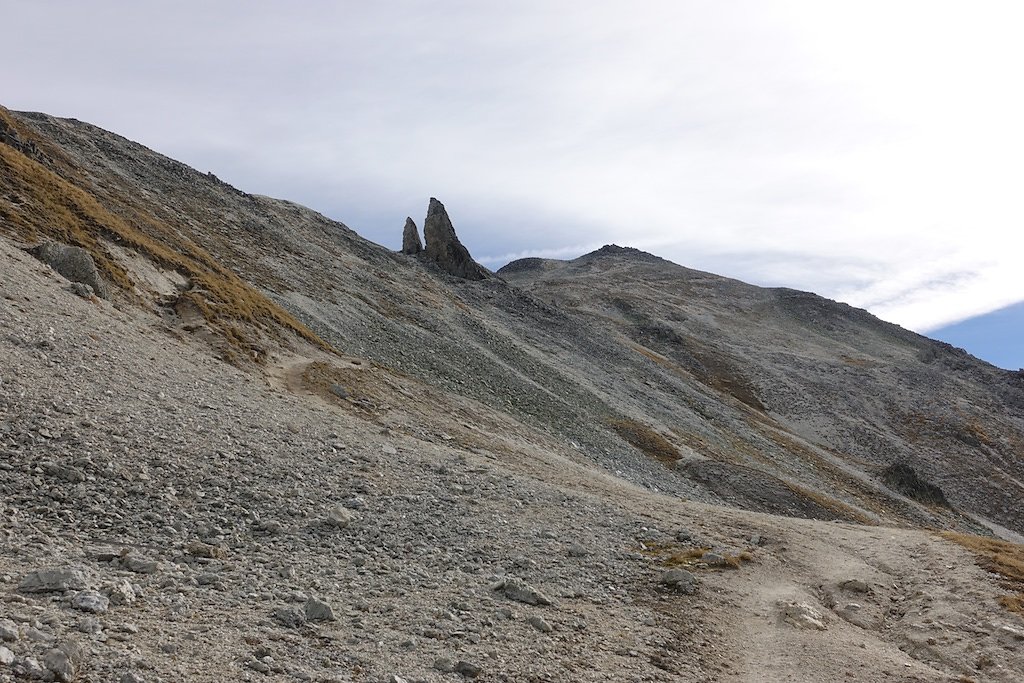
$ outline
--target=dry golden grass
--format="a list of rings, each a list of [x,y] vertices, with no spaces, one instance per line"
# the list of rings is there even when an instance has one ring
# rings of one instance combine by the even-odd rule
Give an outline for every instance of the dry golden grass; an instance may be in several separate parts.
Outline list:
[[[687,567],[701,564],[704,555],[712,550],[708,547],[687,548],[671,542],[665,543],[646,541],[642,545],[641,552],[656,559],[663,565],[669,567]],[[724,562],[714,566],[724,569],[740,569],[744,563],[753,560],[753,555],[747,551],[743,551],[737,554],[724,556]]]
[[[613,419],[608,422],[609,426],[623,439],[649,456],[666,464],[672,464],[681,457],[676,447],[663,436],[645,424],[631,419]]]
[[[844,519],[852,520],[864,525],[876,525],[875,520],[851,505],[834,498],[785,480],[780,480],[786,487],[799,496],[811,501],[820,507],[829,511]]]
[[[671,361],[665,357],[651,350],[644,346],[631,341],[629,344],[631,348],[638,353],[659,365],[685,378],[691,378],[691,375],[684,370],[677,364]]]
[[[997,539],[949,531],[939,533],[944,538],[954,542],[968,549],[975,555],[977,563],[986,570],[1000,576],[1005,587],[1017,594],[1002,597],[999,604],[1013,612],[1024,614],[1024,546]]]
[[[711,548],[690,548],[672,552],[665,558],[661,561],[667,566],[674,567],[691,565],[696,563]]]
[[[7,201],[0,202],[0,228],[24,241],[54,240],[85,248],[92,256],[102,274],[129,298],[133,298],[134,284],[127,273],[105,247],[103,241],[108,240],[143,254],[162,266],[176,271],[191,279],[195,289],[204,291],[204,297],[192,294],[191,298],[208,322],[233,345],[246,346],[247,335],[237,324],[246,323],[264,329],[289,331],[327,350],[332,348],[290,314],[239,277],[191,239],[177,226],[170,225],[142,209],[124,203],[115,207],[102,205],[88,189],[89,184],[84,175],[58,150],[37,138],[0,106],[0,122],[13,129],[24,139],[34,141],[55,161],[52,169],[6,145],[0,145],[0,193]]]

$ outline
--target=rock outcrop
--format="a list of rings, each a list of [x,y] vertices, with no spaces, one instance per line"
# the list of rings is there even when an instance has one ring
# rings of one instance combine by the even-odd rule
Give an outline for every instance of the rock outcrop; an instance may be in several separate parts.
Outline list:
[[[452,224],[442,203],[431,197],[424,226],[424,236],[426,243],[425,252],[427,257],[436,263],[446,272],[454,276],[471,280],[480,280],[488,278],[491,273],[474,261],[465,246],[459,241]]]
[[[407,217],[403,231],[402,250],[402,254],[414,255],[423,252],[423,247],[416,224],[411,217]]]
[[[89,286],[96,295],[102,298],[110,298],[107,288],[100,276],[98,270],[91,256],[85,249],[56,242],[48,242],[33,248],[29,252],[48,265],[71,282]]]

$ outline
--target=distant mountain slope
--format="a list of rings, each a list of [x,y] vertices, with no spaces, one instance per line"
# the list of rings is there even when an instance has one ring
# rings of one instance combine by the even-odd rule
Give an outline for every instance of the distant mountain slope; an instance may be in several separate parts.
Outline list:
[[[426,416],[405,426],[412,433],[472,441],[482,425],[516,425],[517,437],[544,443],[571,460],[592,464],[638,484],[691,499],[795,516],[979,529],[966,512],[1024,533],[1024,521],[1015,505],[1024,491],[1024,386],[1019,375],[1000,371],[965,354],[881,321],[866,312],[795,290],[760,288],[676,265],[644,252],[610,246],[571,261],[529,259],[507,265],[492,279],[470,282],[448,276],[420,257],[392,253],[318,213],[285,201],[253,196],[92,125],[42,115],[4,113],[5,125],[36,147],[4,145],[2,231],[27,242],[45,237],[78,243],[94,252],[108,277],[121,287],[121,303],[147,306],[186,331],[204,319],[224,349],[243,347],[270,372],[307,357],[300,381],[372,422],[390,411]],[[902,461],[944,491],[954,510],[916,500],[895,488],[885,469]],[[419,400],[466,415],[460,434],[434,434]],[[154,285],[147,262],[168,278],[183,276],[189,283],[177,293]],[[378,373],[372,387],[339,355],[366,360]],[[409,377],[424,387],[414,400],[396,390]],[[61,199],[52,211],[39,213],[55,193]],[[305,344],[338,352],[317,356]],[[405,217],[396,215],[396,235]]]

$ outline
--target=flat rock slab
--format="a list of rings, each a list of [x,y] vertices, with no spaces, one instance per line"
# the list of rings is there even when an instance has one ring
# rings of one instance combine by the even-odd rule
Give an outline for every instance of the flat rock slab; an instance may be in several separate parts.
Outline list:
[[[87,588],[87,580],[83,571],[75,568],[65,567],[63,568],[47,568],[34,570],[25,576],[19,584],[18,591],[25,593],[37,593],[60,592],[71,590],[83,590]]]
[[[506,577],[492,586],[492,589],[503,594],[510,599],[527,604],[534,605],[552,605],[553,601],[543,593],[517,577]]]

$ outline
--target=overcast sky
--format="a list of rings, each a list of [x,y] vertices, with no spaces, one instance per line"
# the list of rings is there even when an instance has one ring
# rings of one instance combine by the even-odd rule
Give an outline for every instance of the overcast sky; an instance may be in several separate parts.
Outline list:
[[[563,0],[374,2],[76,1],[6,0],[0,104],[91,121],[228,181],[244,190],[292,199],[338,219],[374,241],[397,248],[406,214],[421,222],[430,195],[445,201],[460,236],[478,259],[492,268],[521,255],[575,256],[609,242],[644,248],[679,263],[762,284],[793,286],[845,301],[922,332],[1024,300],[1022,193],[1024,186],[1024,2],[727,1],[612,2]]]

